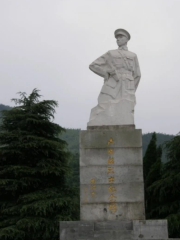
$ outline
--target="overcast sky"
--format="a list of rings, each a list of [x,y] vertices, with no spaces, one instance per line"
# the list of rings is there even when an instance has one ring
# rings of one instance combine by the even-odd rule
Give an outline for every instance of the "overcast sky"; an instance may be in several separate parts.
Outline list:
[[[78,128],[85,129],[89,120],[90,110],[97,105],[97,99],[104,80],[90,71],[88,67],[91,62],[109,50],[117,48],[113,32],[118,28],[123,28],[129,31],[131,35],[131,39],[128,44],[129,50],[136,53],[139,60],[142,77],[136,95],[137,104],[135,108],[135,120],[136,128],[141,129],[145,133],[153,131],[170,134],[177,134],[180,130],[180,4],[180,0],[0,0],[0,103],[12,106],[11,98],[19,97],[16,93],[20,91],[30,93],[34,88],[38,88],[44,99],[50,99],[57,100],[59,104],[55,118],[55,122],[66,128]]]

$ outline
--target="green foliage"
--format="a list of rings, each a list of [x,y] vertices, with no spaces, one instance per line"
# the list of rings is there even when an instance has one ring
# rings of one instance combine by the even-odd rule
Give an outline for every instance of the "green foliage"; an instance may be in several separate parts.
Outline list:
[[[8,173],[7,177],[0,180],[0,191],[4,188],[7,192],[4,199],[0,201],[2,212],[0,216],[0,239],[4,240],[6,235],[6,240],[15,239],[39,239],[37,238],[26,238],[27,234],[25,229],[29,229],[32,233],[39,232],[40,239],[47,239],[48,233],[51,238],[57,235],[49,234],[50,228],[55,228],[50,232],[56,232],[58,227],[55,227],[58,220],[77,220],[79,215],[79,179],[79,129],[62,129],[53,136],[57,137],[61,142],[60,150],[66,160],[61,164],[63,180],[58,181],[59,174],[59,170],[55,167],[57,163],[51,159],[51,164],[45,159],[50,157],[47,148],[51,145],[49,141],[44,141],[47,135],[37,139],[42,134],[41,130],[37,132],[41,123],[36,130],[37,119],[32,119],[29,115],[30,120],[27,120],[25,124],[21,121],[17,125],[16,132],[4,129],[3,133],[6,137],[8,141],[12,141],[11,148],[4,148],[8,143],[4,143],[3,149],[4,154],[14,156],[9,160],[5,157],[8,168],[3,167],[4,159],[0,165],[0,177],[3,170]],[[176,136],[158,133],[143,134],[143,144],[145,180],[146,216],[149,219],[168,219],[170,237],[180,237],[180,202],[179,198],[180,192],[180,136]],[[43,176],[50,181],[46,184],[54,183],[46,187],[43,185],[41,189],[37,189],[42,183]],[[33,134],[23,134],[24,126],[28,125],[33,122],[32,127],[25,127],[25,131],[32,130]],[[14,162],[20,161],[20,166],[17,164],[11,164],[12,160]],[[50,214],[53,209],[57,209],[56,214]],[[26,188],[34,186],[34,188],[25,192]],[[21,154],[30,147],[31,151],[26,151],[25,155]],[[39,151],[42,146],[45,156]],[[8,125],[13,126],[14,122],[9,121]],[[68,153],[67,148],[72,151],[72,155]],[[67,187],[65,183],[70,186],[74,186],[74,188]],[[57,176],[55,182],[54,179],[53,174]],[[0,192],[0,199],[4,196]],[[46,125],[43,129],[46,133]],[[37,136],[34,138],[34,130]],[[32,163],[36,165],[30,166],[28,165]],[[5,200],[12,198],[10,202]],[[32,152],[36,152],[38,157],[35,158],[36,154]],[[64,145],[66,140],[68,146]],[[26,158],[28,163],[24,164]],[[71,172],[68,167],[72,168]],[[8,216],[4,219],[5,214]],[[34,163],[32,159],[36,159]]]
[[[157,205],[158,203],[156,198],[152,197],[152,195],[148,192],[148,188],[157,180],[160,178],[162,164],[161,163],[162,150],[161,146],[157,147],[156,141],[157,143],[156,133],[153,133],[152,136],[151,140],[147,148],[145,155],[143,159],[144,178],[145,198],[145,206],[146,216],[147,218],[154,217],[152,213],[152,209],[154,209]]]
[[[147,189],[148,194],[156,203],[151,209],[149,213],[149,218],[154,219],[164,219],[164,218],[168,219],[169,236],[173,238],[180,237],[180,197],[179,199],[180,193],[180,136],[176,136],[168,142],[166,142],[165,146],[167,153],[168,162],[166,162],[163,166],[160,177],[150,185]]]
[[[143,159],[143,168],[144,178],[144,182],[145,204],[145,208],[146,216],[148,219],[152,208],[154,208],[156,205],[157,203],[155,198],[154,200],[147,190],[149,186],[151,186],[155,180],[156,181],[160,176],[161,166],[161,159],[162,151],[161,147],[157,148],[156,141],[157,143],[156,133],[154,132],[148,146]]]
[[[161,163],[162,149],[160,145],[156,150],[156,155],[154,159],[154,161],[150,168],[146,178],[145,180],[145,184],[147,188],[148,187],[154,182],[159,179],[160,179],[161,169]]]
[[[162,148],[162,162],[167,162],[166,151],[166,150],[163,144],[165,144],[163,143],[170,140],[175,136],[173,135],[164,134],[160,133],[156,133],[157,142],[156,140],[157,146],[161,146]],[[153,133],[146,133],[148,134],[144,134],[142,135],[143,145],[143,156],[144,156],[148,146],[152,137]]]
[[[67,145],[65,141],[60,139],[59,135],[65,130],[57,124],[53,123],[53,119],[57,102],[52,100],[39,101],[40,96],[38,90],[34,89],[32,93],[27,97],[25,93],[20,93],[20,99],[13,99],[17,106],[9,110],[2,111],[2,124],[0,127],[0,217],[0,240],[19,240],[23,239],[30,240],[39,240],[58,239],[59,230],[58,225],[60,220],[78,220],[79,214],[79,192],[78,188],[69,187],[66,183],[67,176],[70,172],[69,164],[70,154],[67,150]]]
[[[1,111],[6,110],[10,110],[12,108],[9,106],[5,106],[7,105],[0,104],[0,117],[1,115]]]
[[[6,110],[10,110],[11,108],[11,107],[1,104],[0,105],[0,116],[1,118],[1,111]],[[0,124],[1,126],[2,121],[0,117]]]
[[[77,188],[81,187],[80,186],[80,179],[79,164],[79,153],[74,153],[71,155],[71,159],[69,164],[72,170],[71,174],[67,176],[67,181],[68,185],[75,186]]]
[[[68,143],[68,148],[71,152],[75,153],[79,152],[79,137],[80,129],[66,129],[66,132],[63,132],[60,137]],[[174,137],[173,135],[164,134],[160,133],[156,133],[157,142],[157,146],[161,145],[162,147],[163,152],[162,153],[162,160],[163,162],[167,161],[165,154],[165,148],[163,147],[163,143],[167,141],[168,141]],[[143,146],[143,156],[144,156],[150,141],[153,133],[142,134]]]
[[[150,170],[152,165],[156,162],[157,153],[156,144],[156,133],[153,133],[152,136],[151,140],[146,151],[143,161],[143,170],[144,176],[145,182],[147,177],[147,176]]]
[[[80,129],[65,129],[67,130],[60,135],[61,137],[61,139],[65,140],[68,144],[68,148],[71,152],[75,153],[79,153],[79,137]]]
[[[61,139],[65,140],[68,144],[68,148],[71,152],[76,153],[80,152],[79,151],[79,137],[80,129],[66,129],[66,131],[61,133],[60,136]],[[157,146],[162,145],[163,150],[162,155],[162,160],[163,162],[167,161],[165,154],[165,148],[163,147],[163,143],[167,141],[168,141],[174,137],[173,135],[164,134],[160,133],[156,133],[157,139]],[[154,133],[147,133],[142,135],[143,145],[143,156],[144,156],[148,145],[152,137],[152,134]],[[1,115],[1,110],[6,109],[10,109],[10,107],[0,104],[0,113]]]

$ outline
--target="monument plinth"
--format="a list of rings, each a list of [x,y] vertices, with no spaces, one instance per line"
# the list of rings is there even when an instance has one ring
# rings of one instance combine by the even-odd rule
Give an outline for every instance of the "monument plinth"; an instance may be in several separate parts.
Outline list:
[[[137,130],[127,127],[126,128],[112,129],[104,128],[104,130],[100,129],[81,131],[80,138],[80,168],[81,210],[81,220],[101,221],[116,220],[126,220],[145,219],[144,206],[144,190],[142,164],[142,143],[141,130]]]
[[[80,138],[80,221],[60,222],[60,240],[136,240],[151,239],[162,240],[168,238],[167,224],[167,220],[145,220],[144,197],[144,189],[142,159],[142,135],[141,130],[135,129],[134,120],[135,93],[141,76],[137,55],[127,50],[127,43],[130,39],[130,35],[125,29],[116,29],[115,34],[119,48],[114,50],[109,51],[90,64],[90,69],[95,73],[104,78],[104,83],[98,98],[98,105],[92,109],[86,131],[81,131]]]
[[[168,240],[167,220],[145,220],[144,197],[144,190],[142,160],[142,137],[141,130],[136,129],[132,126],[126,126],[98,126],[90,127],[85,131],[81,131],[80,136],[80,221],[66,221],[60,222],[60,240],[139,240],[148,240],[152,239],[157,240]]]

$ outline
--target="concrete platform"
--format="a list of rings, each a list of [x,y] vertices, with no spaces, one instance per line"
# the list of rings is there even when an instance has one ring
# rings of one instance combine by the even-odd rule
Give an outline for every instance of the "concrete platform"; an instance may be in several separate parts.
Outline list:
[[[100,221],[102,222],[94,221],[74,221],[60,222],[60,240],[152,240],[150,239],[157,240],[164,240],[168,239],[167,222],[166,220],[137,220],[133,221]]]

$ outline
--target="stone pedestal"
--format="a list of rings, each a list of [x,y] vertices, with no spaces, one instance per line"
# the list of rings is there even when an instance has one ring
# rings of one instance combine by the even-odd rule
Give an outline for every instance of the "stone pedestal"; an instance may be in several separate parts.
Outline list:
[[[165,220],[136,220],[134,221],[103,221],[99,222],[93,221],[78,221],[60,222],[60,240],[148,240],[152,239],[157,240],[163,240],[161,239],[168,240],[167,221]]]
[[[103,129],[102,127],[92,128],[86,131],[81,131],[80,140],[80,182],[81,220],[93,221],[126,220],[145,219],[144,208],[144,190],[143,181],[142,158],[142,137],[141,130],[135,130],[133,125],[126,127],[115,127],[115,129],[110,129],[113,127],[107,127]]]
[[[124,126],[112,126],[90,127],[85,131],[81,131],[80,138],[80,208],[81,217],[80,221],[60,222],[60,240],[132,240],[155,239],[157,240],[168,239],[167,220],[145,220],[144,197],[142,158],[142,135],[141,130],[136,130],[133,125]]]

